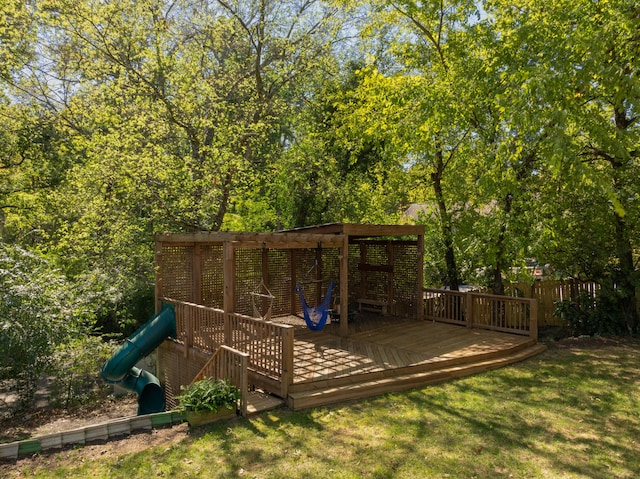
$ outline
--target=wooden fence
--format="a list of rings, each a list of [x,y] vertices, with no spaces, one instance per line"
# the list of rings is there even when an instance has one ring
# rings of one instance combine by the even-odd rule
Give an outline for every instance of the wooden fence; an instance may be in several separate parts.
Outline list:
[[[470,328],[480,328],[530,336],[536,340],[538,336],[537,309],[537,301],[533,299],[444,290],[426,288],[424,292],[424,318],[432,320],[456,324],[465,325]]]
[[[293,326],[265,321],[234,313],[225,313],[221,310],[167,298],[161,300],[175,306],[176,325],[178,340],[183,343],[185,358],[190,348],[196,348],[213,353],[224,345],[249,355],[248,366],[249,383],[282,397],[287,397],[288,387],[293,381],[293,356],[294,330]]]
[[[192,383],[207,377],[212,377],[216,379],[223,379],[230,382],[240,390],[240,400],[239,409],[242,416],[247,417],[248,370],[249,355],[224,345],[222,345],[212,356],[193,380]]]
[[[594,296],[600,291],[600,284],[590,281],[566,280],[561,281],[555,280],[543,280],[530,283],[513,283],[506,286],[507,295],[535,299],[538,301],[538,317],[540,326],[558,326],[563,327],[568,326],[559,318],[554,315],[557,302],[567,300],[575,300],[583,290]]]

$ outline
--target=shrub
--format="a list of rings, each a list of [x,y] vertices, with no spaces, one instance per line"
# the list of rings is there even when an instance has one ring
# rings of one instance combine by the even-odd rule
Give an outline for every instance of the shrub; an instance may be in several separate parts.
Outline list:
[[[90,327],[90,317],[88,309],[74,292],[73,286],[44,259],[21,248],[0,243],[0,381],[8,381],[19,398],[18,409],[30,407],[36,388],[36,384],[50,367],[54,351],[60,345],[81,334]]]
[[[221,407],[229,409],[236,409],[237,402],[240,397],[240,393],[238,389],[228,381],[207,377],[189,385],[181,387],[181,394],[176,397],[178,404],[177,410],[181,412],[204,411],[214,411]]]
[[[100,376],[101,366],[112,356],[114,345],[97,336],[82,336],[60,346],[56,350],[52,358],[51,371],[53,382],[50,389],[52,404],[67,409],[73,408],[104,397],[112,390],[111,386],[104,382]]]
[[[574,336],[614,335],[625,334],[626,328],[621,308],[621,301],[616,296],[616,292],[608,293],[603,290],[597,297],[586,291],[581,291],[575,300],[566,300],[556,302],[555,316],[560,318],[567,323]]]

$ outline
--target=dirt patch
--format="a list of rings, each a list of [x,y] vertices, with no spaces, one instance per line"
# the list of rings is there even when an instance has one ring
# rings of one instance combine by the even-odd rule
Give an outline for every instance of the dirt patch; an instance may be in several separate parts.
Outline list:
[[[44,435],[55,432],[68,431],[92,424],[96,424],[117,418],[137,415],[137,401],[135,396],[127,396],[119,397],[109,396],[100,402],[70,411],[54,408],[42,408],[30,413],[24,413],[13,417],[2,419],[0,423],[0,442],[10,442]]]
[[[121,438],[99,443],[89,444],[79,448],[72,447],[62,450],[53,450],[19,458],[15,461],[0,462],[0,477],[8,479],[30,477],[30,471],[40,468],[50,469],[100,459],[110,459],[136,453],[161,445],[168,448],[180,442],[188,437],[188,425],[185,423],[168,427],[135,433]]]
[[[612,337],[599,337],[581,336],[579,337],[568,337],[552,343],[551,342],[550,347],[556,347],[564,349],[596,349],[610,347],[630,347],[636,349],[640,348],[640,338]]]
[[[158,445],[170,446],[183,440],[188,436],[188,426],[186,423],[168,427],[136,432],[128,436],[103,442],[88,444],[80,448],[72,446],[62,450],[56,449],[28,456],[24,456],[15,461],[0,461],[0,477],[14,478],[27,477],[27,473],[20,472],[40,467],[50,468],[100,458],[109,458],[139,452]],[[42,436],[50,433],[66,431],[123,417],[135,416],[137,412],[137,401],[135,396],[126,396],[122,397],[110,397],[96,404],[72,411],[57,409],[43,409],[33,413],[18,416],[0,421],[0,442],[4,443],[34,437]]]

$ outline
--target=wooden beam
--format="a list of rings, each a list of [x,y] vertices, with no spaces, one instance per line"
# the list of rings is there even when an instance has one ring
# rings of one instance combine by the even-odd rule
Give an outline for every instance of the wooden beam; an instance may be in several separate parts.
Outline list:
[[[324,247],[340,247],[342,244],[342,236],[333,234],[287,233],[241,233],[219,232],[202,232],[198,233],[163,233],[155,236],[156,242],[162,241],[168,243],[194,243],[221,244],[228,242],[236,242],[247,248],[261,248],[265,246],[269,248],[315,248],[320,244]]]
[[[356,224],[345,224],[343,230],[343,234],[350,236],[370,237],[383,236],[416,236],[424,234],[424,225],[378,225]]]
[[[424,235],[425,229],[423,225],[395,225],[373,224],[332,223],[334,224],[329,224],[300,228],[287,231],[298,233],[343,234],[349,236],[369,237],[384,236],[413,236]]]
[[[343,236],[343,245],[339,253],[340,269],[340,336],[344,337],[348,336],[348,321],[349,313],[348,309],[349,299],[349,276],[348,272],[349,258],[349,246],[348,236]]]
[[[224,286],[223,305],[223,309],[225,313],[231,313],[235,312],[235,252],[232,243],[227,243],[224,245],[223,256],[223,282]]]
[[[155,309],[157,313],[161,310],[160,298],[164,296],[163,287],[162,255],[163,243],[161,242],[156,242],[155,247]]]
[[[373,271],[391,273],[393,272],[393,264],[376,264],[358,263],[358,271]]]

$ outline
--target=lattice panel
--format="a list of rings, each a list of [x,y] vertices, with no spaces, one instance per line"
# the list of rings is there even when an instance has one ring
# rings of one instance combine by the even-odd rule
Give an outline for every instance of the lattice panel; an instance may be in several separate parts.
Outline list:
[[[268,287],[272,294],[275,298],[272,305],[272,315],[274,316],[290,314],[291,304],[291,297],[293,289],[291,274],[291,250],[277,249],[273,249],[268,251]]]
[[[320,267],[315,267],[318,250],[314,248],[305,249],[289,248],[270,249],[265,252],[260,248],[236,248],[235,253],[236,276],[234,285],[235,297],[235,312],[253,317],[253,297],[250,293],[266,292],[259,287],[263,280],[275,298],[272,303],[272,316],[301,313],[300,301],[294,291],[295,283],[302,284],[305,297],[310,305],[316,305],[325,297],[330,280],[334,281],[333,304],[338,299],[339,293],[340,264],[338,248],[325,248],[320,250]],[[357,240],[349,245],[349,304],[352,309],[358,299],[363,298],[388,302],[390,313],[405,316],[414,316],[418,302],[416,289],[418,260],[418,249],[415,243],[403,241]],[[159,295],[182,301],[193,302],[220,309],[224,307],[223,245],[219,243],[200,244],[198,252],[192,244],[181,244],[161,243],[158,275]],[[199,258],[199,269],[201,274],[197,281],[200,285],[200,291],[194,291],[194,258]],[[269,303],[263,303],[257,298],[260,313],[266,313]],[[266,265],[261,264],[266,253]],[[264,267],[268,273],[263,277]]]
[[[192,301],[193,295],[193,280],[192,276],[193,262],[193,247],[190,245],[170,245],[163,242],[161,253],[159,274],[161,289],[158,296],[184,301]]]
[[[325,250],[321,250],[323,255],[321,260],[322,266],[316,264],[317,254],[317,249],[301,249],[294,252],[294,264],[296,284],[300,285],[302,291],[307,302],[311,306],[317,306],[322,300],[327,291],[328,286],[331,279],[337,284],[336,279],[327,275],[331,272],[325,270],[324,259]],[[298,293],[296,295],[296,314],[302,314],[302,308]]]
[[[236,249],[235,254],[236,273],[235,284],[235,312],[253,317],[253,305],[251,292],[262,293],[260,286],[262,279],[262,250],[258,249]]]
[[[201,296],[203,305],[221,309],[223,308],[224,294],[223,253],[223,245],[203,245],[200,250],[201,260]]]
[[[158,349],[158,373],[160,380],[164,387],[166,403],[166,410],[174,409],[177,405],[175,397],[181,393],[180,386],[190,384],[193,379],[207,362],[208,356],[201,354],[197,354],[194,349],[190,349],[187,358],[184,354],[184,346],[174,341],[164,341]]]
[[[416,244],[404,241],[358,240],[349,246],[349,279],[350,303],[352,304],[360,298],[381,301],[388,303],[388,310],[392,315],[415,317],[417,309],[416,288],[418,263],[418,249]]]
[[[335,284],[335,288],[339,288],[340,268],[339,249],[335,248],[329,249],[324,249],[322,255],[323,272],[323,276],[329,280],[333,280]]]
[[[417,291],[418,269],[419,268],[418,251],[417,245],[413,245],[404,243],[398,243],[393,245],[394,251],[394,273],[393,277],[394,283],[394,302],[395,314],[401,316],[415,317],[418,305]]]
[[[360,295],[361,288],[360,277],[358,266],[361,260],[360,257],[360,245],[356,243],[357,244],[349,244],[349,251],[348,266],[349,270],[348,274],[349,282],[349,309],[356,307],[356,302]]]

